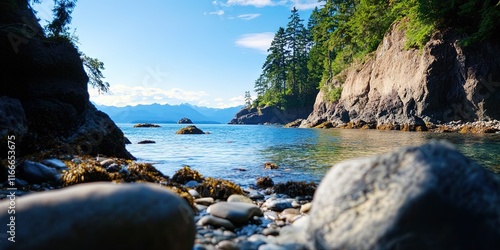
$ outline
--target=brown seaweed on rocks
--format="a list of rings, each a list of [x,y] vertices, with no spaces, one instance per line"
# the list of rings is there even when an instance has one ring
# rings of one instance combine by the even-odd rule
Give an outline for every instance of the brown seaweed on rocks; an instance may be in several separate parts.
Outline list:
[[[184,166],[184,167],[176,171],[172,177],[172,181],[176,182],[180,184],[185,184],[188,182],[193,180],[198,182],[202,182],[205,178],[197,171],[192,169],[188,166]]]
[[[238,194],[242,195],[243,193],[242,189],[236,184],[230,181],[222,179],[215,179],[208,176],[200,185],[196,187],[196,191],[203,197],[211,197],[215,199],[227,200],[228,197],[233,194]]]
[[[289,181],[285,183],[279,183],[274,186],[273,189],[275,193],[284,194],[285,194],[291,197],[304,196],[313,196],[315,191],[316,191],[317,185],[315,182],[309,182],[309,183],[302,181]]]

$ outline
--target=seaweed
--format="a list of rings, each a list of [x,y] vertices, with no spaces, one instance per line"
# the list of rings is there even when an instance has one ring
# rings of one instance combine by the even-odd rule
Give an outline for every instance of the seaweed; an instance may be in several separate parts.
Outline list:
[[[171,180],[180,184],[185,184],[188,182],[193,180],[198,182],[202,182],[205,178],[197,171],[192,169],[188,166],[184,166],[184,167],[180,169],[175,172]]]
[[[285,183],[279,183],[277,184],[273,187],[273,191],[276,193],[285,194],[291,197],[304,196],[313,196],[315,191],[316,191],[317,185],[315,182],[309,182],[309,183],[302,181],[289,181]]]
[[[208,176],[200,185],[196,187],[196,191],[203,197],[211,197],[215,199],[227,200],[228,197],[233,194],[238,194],[242,195],[243,193],[242,189],[236,184],[230,181],[222,179],[215,179]]]
[[[264,188],[275,186],[273,181],[270,177],[266,176],[268,177],[261,177],[257,178],[257,182],[256,183],[257,187]]]

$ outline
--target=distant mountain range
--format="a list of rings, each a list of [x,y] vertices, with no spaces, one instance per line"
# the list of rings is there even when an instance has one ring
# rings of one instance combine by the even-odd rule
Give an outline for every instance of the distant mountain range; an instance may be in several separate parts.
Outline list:
[[[113,121],[117,123],[177,123],[180,119],[185,117],[191,119],[195,123],[208,123],[212,124],[221,123],[228,123],[243,106],[220,109],[214,108],[200,107],[188,104],[175,105],[163,104],[165,105],[156,104],[119,107],[99,105],[94,104],[96,108],[108,114]]]

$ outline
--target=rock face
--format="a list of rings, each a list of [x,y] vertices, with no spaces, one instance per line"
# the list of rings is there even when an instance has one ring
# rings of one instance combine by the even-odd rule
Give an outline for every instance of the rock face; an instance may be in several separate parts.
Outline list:
[[[265,107],[263,108],[254,108],[250,109],[244,108],[238,112],[235,116],[229,123],[230,124],[286,124],[301,118],[305,118],[309,115],[312,110],[311,108],[306,108],[296,109],[284,111],[278,108],[274,107]]]
[[[500,103],[500,43],[493,41],[485,41],[466,47],[460,45],[458,41],[461,37],[451,30],[436,32],[422,50],[404,48],[406,40],[402,22],[393,25],[371,58],[361,65],[354,65],[343,73],[345,78],[341,98],[336,104],[325,100],[325,89],[321,90],[317,97],[313,112],[300,127],[311,127],[326,122],[336,125],[384,129],[416,130],[421,129],[425,130],[425,122],[439,124],[457,120],[465,122],[481,119],[500,119],[500,110],[496,108]],[[336,80],[328,84],[327,88],[340,85],[340,81]]]
[[[82,184],[56,191],[49,191],[15,198],[17,203],[15,216],[15,244],[2,238],[2,249],[65,249],[69,247],[73,249],[99,249],[103,246],[113,246],[118,249],[165,249],[166,245],[170,249],[192,249],[195,232],[194,219],[192,210],[184,200],[165,188],[150,184],[126,184],[95,183],[91,184]],[[0,222],[6,226],[10,221],[10,216],[5,209],[0,212]],[[7,209],[9,201],[2,201],[1,205]]]
[[[447,144],[432,142],[423,146],[404,148],[389,154],[367,158],[347,161],[333,166],[321,183],[313,199],[308,230],[308,234],[316,249],[492,249],[500,246],[500,180],[498,176],[491,173],[467,158]]]
[[[121,131],[107,115],[99,111],[90,103],[87,88],[88,78],[84,70],[78,51],[68,42],[47,41],[44,37],[43,32],[26,0],[19,1],[3,1],[0,5],[0,63],[0,78],[3,82],[0,86],[0,115],[2,127],[0,128],[1,148],[8,144],[4,142],[8,135],[15,135],[17,147],[16,154],[20,156],[36,152],[53,150],[57,148],[62,153],[73,154],[110,155],[125,158],[133,158],[124,146],[124,137]]]

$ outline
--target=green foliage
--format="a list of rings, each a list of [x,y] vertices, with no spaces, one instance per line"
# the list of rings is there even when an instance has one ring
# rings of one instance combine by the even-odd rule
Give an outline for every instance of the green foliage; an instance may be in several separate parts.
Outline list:
[[[342,86],[334,87],[329,87],[327,88],[325,84],[326,91],[325,91],[326,93],[324,97],[325,100],[331,102],[337,102],[339,99],[340,101],[342,90],[343,90]]]
[[[68,42],[77,48],[78,38],[77,36],[70,32],[70,26],[72,19],[71,15],[76,5],[77,0],[54,0],[53,16],[53,20],[48,23],[44,28],[48,40],[54,42]],[[83,52],[79,51],[86,72],[89,78],[89,83],[92,87],[97,88],[99,93],[104,93],[109,91],[110,84],[104,81],[103,71],[105,70],[104,63],[97,59],[85,55]],[[28,2],[33,4],[42,2],[39,0],[32,0]]]
[[[71,15],[76,5],[76,0],[54,0],[53,17],[55,18],[45,26],[45,30],[48,38],[56,40],[65,40],[69,41],[73,43],[75,37],[68,31],[70,30],[69,25],[72,19]]]
[[[263,65],[263,71],[259,78],[255,81],[255,90],[257,97],[254,102],[254,106],[260,107],[265,106],[274,106],[285,109],[308,105],[312,105],[315,96],[317,92],[317,86],[319,82],[318,77],[311,77],[310,68],[315,65],[309,66],[310,57],[309,56],[312,43],[310,32],[305,27],[302,20],[299,15],[298,10],[293,8],[286,28],[280,27],[276,33],[268,51],[269,53]],[[317,55],[315,60],[320,60]],[[315,71],[316,75],[320,73]]]
[[[96,58],[92,58],[85,55],[85,54],[81,53],[82,55],[82,61],[86,71],[89,78],[89,84],[93,87],[98,89],[99,93],[104,93],[109,91],[110,86],[108,82],[104,82],[103,80],[104,76],[102,72],[105,68],[104,67],[104,63],[100,61]]]

